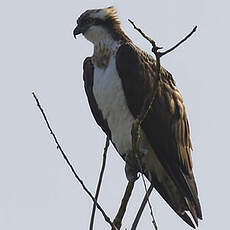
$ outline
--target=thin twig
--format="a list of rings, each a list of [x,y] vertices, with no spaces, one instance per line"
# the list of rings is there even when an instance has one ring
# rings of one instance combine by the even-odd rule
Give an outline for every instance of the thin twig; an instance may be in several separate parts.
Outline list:
[[[158,50],[163,48],[164,47],[160,47],[156,46],[156,45],[155,41],[145,34],[140,28],[136,27],[135,23],[132,20],[128,19],[129,22],[133,25],[134,29],[138,31],[144,38],[150,42],[152,46],[155,50],[155,52],[152,50],[156,56],[159,55],[161,57],[167,54],[175,49],[188,39],[195,31],[196,31],[197,27],[196,25],[191,32],[184,38],[171,48],[163,52],[158,52],[158,54],[156,54],[156,50],[157,52]]]
[[[32,94],[36,102],[39,109],[42,114],[47,126],[49,130],[51,135],[52,135],[57,147],[61,153],[66,162],[70,168],[72,172],[77,180],[81,185],[83,189],[89,196],[93,201],[102,214],[106,222],[112,227],[116,230],[117,230],[116,226],[111,222],[110,218],[106,214],[102,207],[101,207],[95,199],[91,192],[90,192],[84,184],[84,183],[81,179],[76,172],[74,168],[70,162],[58,141],[56,136],[53,131],[50,125],[46,115],[42,107],[41,106],[39,101],[34,92]]]
[[[153,209],[149,200],[149,196],[154,186],[151,182],[149,189],[147,191],[147,186],[145,181],[143,173],[141,174],[142,178],[144,186],[144,187],[146,194],[148,194],[146,197],[148,205],[150,210],[150,214],[152,218],[152,222],[154,226],[154,227],[156,230],[158,229],[156,221],[154,216]],[[146,202],[144,205],[145,207]],[[144,207],[143,208],[144,210]]]
[[[197,27],[196,25],[191,32],[183,39],[174,46],[171,48],[163,52],[159,52],[159,50],[163,48],[157,46],[155,41],[145,34],[140,28],[136,27],[135,23],[129,19],[127,20],[133,25],[134,29],[138,31],[143,37],[151,43],[152,47],[152,52],[155,54],[156,58],[156,78],[155,83],[152,89],[147,97],[144,101],[144,103],[140,112],[132,126],[132,144],[134,153],[138,163],[141,170],[143,182],[145,187],[145,192],[146,190],[146,184],[144,179],[143,172],[141,165],[139,149],[140,133],[140,129],[141,125],[146,117],[152,106],[161,83],[160,72],[161,65],[160,62],[160,58],[165,55],[177,48],[180,45],[184,42],[196,31]],[[152,207],[149,201],[148,197],[147,196],[147,201],[149,205],[150,211],[150,213],[152,217],[152,221],[156,230],[157,230],[157,227],[155,219],[152,211]],[[145,202],[144,207],[146,203],[147,202]],[[135,227],[136,228],[131,228],[133,229],[137,228]]]
[[[118,212],[113,222],[115,226],[116,226],[118,230],[120,230],[122,223],[123,218],[126,211],[127,205],[134,187],[134,183],[136,182],[132,181],[129,181],[127,186],[126,189],[124,196],[123,196],[121,204]]]
[[[152,184],[151,184],[146,193],[143,200],[141,205],[138,211],[134,221],[132,225],[131,230],[135,230],[142,214],[145,206],[149,199],[149,195],[150,195],[153,189],[154,185]],[[156,230],[157,228],[156,224],[155,226],[154,224],[155,228]]]
[[[184,38],[176,44],[176,45],[169,49],[163,52],[160,52],[161,57],[162,56],[165,55],[170,52],[174,50],[175,49],[184,42],[196,31],[197,27],[196,25],[191,32]]]
[[[105,168],[107,153],[107,152],[109,145],[109,138],[107,135],[106,139],[105,148],[104,146],[103,160],[101,169],[99,178],[96,190],[95,197],[96,202],[98,199],[99,194],[102,182],[102,180]],[[90,222],[90,226],[89,230],[93,230],[94,220],[96,208],[96,204],[94,201],[91,217]]]
[[[132,20],[128,19],[129,22],[133,25],[134,29],[138,31],[144,38],[150,42],[153,47],[156,47],[156,45],[155,41],[148,36],[139,28],[137,28],[135,24]],[[162,49],[162,47],[157,47],[158,49]]]

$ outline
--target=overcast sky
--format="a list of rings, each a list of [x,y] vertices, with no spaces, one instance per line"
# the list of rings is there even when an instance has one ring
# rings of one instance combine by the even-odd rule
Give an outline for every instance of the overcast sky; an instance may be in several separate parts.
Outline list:
[[[0,178],[0,229],[9,230],[21,229],[26,230],[75,230],[88,229],[92,203],[75,179],[58,151],[48,131],[32,97],[32,91],[36,92],[46,112],[52,126],[63,147],[77,171],[91,191],[94,191],[101,164],[105,136],[97,126],[91,114],[83,88],[82,71],[82,63],[85,57],[92,54],[92,45],[81,36],[74,40],[72,34],[78,16],[87,9],[106,7],[112,5],[116,7],[124,30],[138,46],[149,52],[151,47],[132,27],[126,19],[130,18],[161,46],[169,48],[198,25],[198,31],[182,46],[162,59],[163,66],[172,73],[183,96],[188,114],[194,151],[193,152],[194,170],[203,211],[204,220],[200,222],[199,229],[227,229],[229,225],[230,188],[229,183],[229,119],[230,115],[229,90],[229,43],[230,37],[229,26],[230,18],[228,1],[195,0],[191,1],[178,0],[146,1],[117,1],[41,0],[37,1],[22,0],[1,2],[0,13],[1,38],[0,47],[1,66],[0,70],[1,82],[0,96],[1,106],[0,125],[1,129]],[[115,216],[127,182],[124,171],[124,162],[110,145],[103,187],[99,201],[111,218]],[[168,206],[155,191],[152,192],[151,201],[159,229],[175,229],[179,230],[190,229]],[[122,227],[129,229],[144,194],[143,183],[138,180]],[[140,222],[139,229],[152,229],[151,220],[147,207]],[[95,225],[95,230],[111,229],[98,212]]]

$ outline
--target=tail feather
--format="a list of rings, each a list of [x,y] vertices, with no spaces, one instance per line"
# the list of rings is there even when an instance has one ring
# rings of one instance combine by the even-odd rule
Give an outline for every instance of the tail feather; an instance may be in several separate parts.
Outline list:
[[[185,205],[186,205],[187,209],[191,214],[192,215],[195,222],[198,223],[198,218],[201,219],[202,219],[202,213],[200,204],[198,196],[198,193],[194,177],[192,171],[188,174],[184,174],[184,173],[181,169],[175,172],[174,172],[177,176],[176,178],[174,174],[173,180],[176,186],[177,187],[181,197],[183,197]]]
[[[198,219],[196,211],[194,207],[191,202],[192,201],[189,201],[186,197],[185,199],[186,203],[190,212],[192,216],[194,221],[195,221],[196,225],[197,227],[198,225]]]
[[[193,228],[195,229],[196,228],[190,217],[184,212],[185,213],[178,213],[179,216],[189,225]]]
[[[196,205],[193,200],[191,200],[187,197],[183,195],[183,194],[172,181],[170,183],[168,180],[164,182],[159,182],[156,177],[155,179],[153,174],[151,180],[154,185],[155,188],[162,197],[175,212],[189,225],[195,229],[197,225],[198,227],[198,218],[201,219],[199,214],[201,213],[197,212],[197,208]],[[191,212],[190,213],[193,218],[194,223],[186,212],[187,211]],[[172,186],[172,182],[173,184],[175,186]],[[199,199],[198,202],[199,204]]]
[[[195,182],[194,176],[192,174],[188,176],[187,176],[183,174],[186,182],[187,182],[188,185],[192,194],[193,198],[193,202],[191,202],[190,203],[189,200],[188,198],[186,202],[188,202],[189,202],[189,204],[187,205],[192,207],[194,206],[194,212],[196,213],[196,217],[200,219],[202,219],[202,213],[200,203],[198,197],[198,193],[197,188]],[[192,203],[194,203],[194,205],[192,205]]]

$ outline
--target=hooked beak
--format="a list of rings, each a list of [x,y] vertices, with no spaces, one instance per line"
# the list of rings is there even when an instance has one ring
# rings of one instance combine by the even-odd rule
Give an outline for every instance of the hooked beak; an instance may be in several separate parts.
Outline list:
[[[76,40],[76,36],[84,32],[84,28],[83,28],[78,25],[77,26],[73,31],[73,35]]]

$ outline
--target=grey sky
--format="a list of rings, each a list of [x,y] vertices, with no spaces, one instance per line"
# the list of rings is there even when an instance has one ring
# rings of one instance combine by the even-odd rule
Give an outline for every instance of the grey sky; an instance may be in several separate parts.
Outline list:
[[[0,87],[1,115],[0,123],[1,131],[0,178],[0,229],[9,230],[17,229],[30,230],[47,229],[64,230],[88,229],[92,202],[74,179],[70,171],[57,150],[31,95],[32,90],[36,92],[65,151],[90,190],[94,190],[100,168],[105,137],[92,118],[83,89],[82,72],[82,63],[85,57],[92,54],[92,45],[81,36],[74,40],[72,34],[77,18],[85,9],[105,7],[113,4],[117,9],[123,28],[136,44],[150,53],[150,46],[132,27],[127,21],[129,17],[161,46],[167,48],[173,45],[191,30],[194,25],[198,25],[198,30],[188,41],[175,51],[162,59],[162,63],[173,75],[184,98],[190,123],[194,151],[193,152],[194,169],[203,211],[204,220],[200,222],[200,229],[227,229],[229,216],[228,206],[230,189],[229,182],[229,119],[230,115],[229,104],[229,42],[230,38],[229,25],[229,1],[186,1],[182,0],[144,1],[88,1],[69,0],[65,1],[44,0],[36,1],[22,0],[20,1],[5,1],[1,3],[0,12],[1,37],[0,50],[1,66],[0,73],[2,83]],[[124,163],[111,146],[109,150],[106,170],[100,202],[110,216],[114,217],[127,182],[124,171]],[[154,190],[151,199],[159,229],[190,229],[184,222],[180,220]],[[129,228],[144,193],[142,182],[138,180],[123,226]],[[149,211],[147,207],[138,229],[152,229]],[[95,229],[110,229],[98,212]]]

